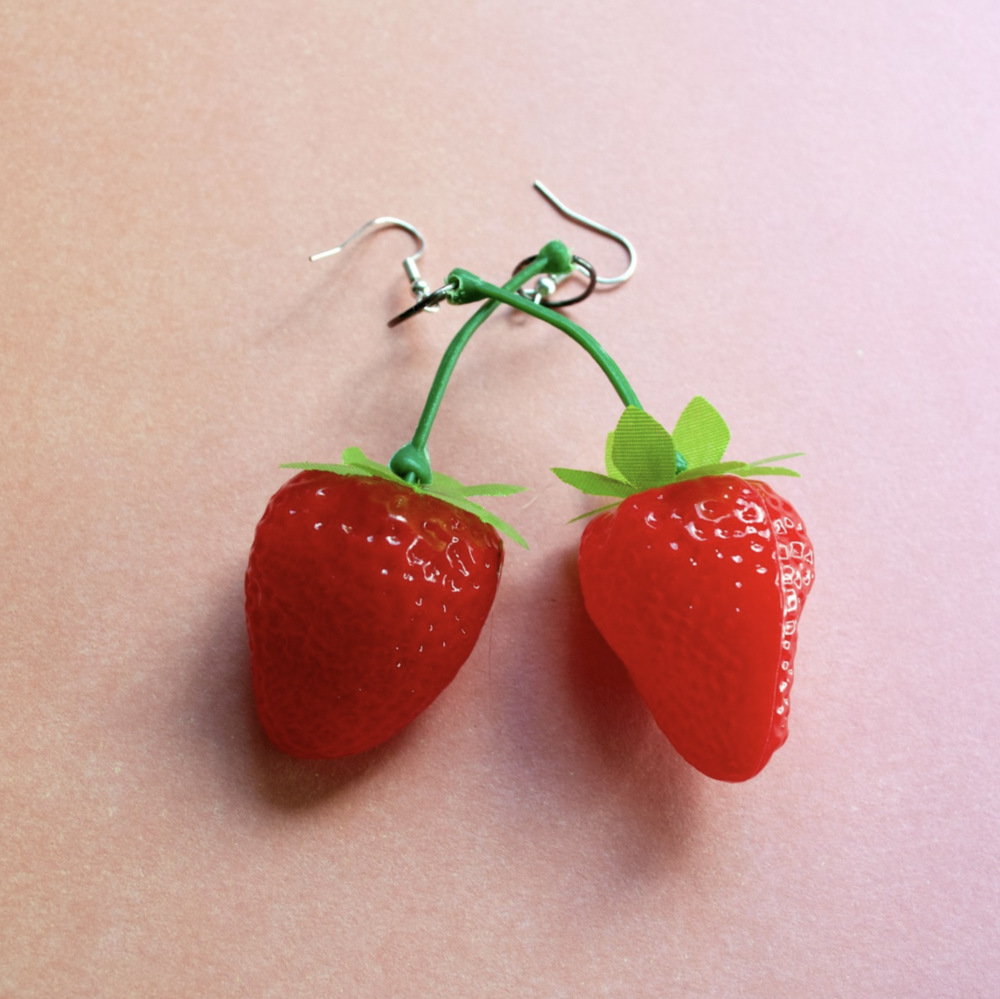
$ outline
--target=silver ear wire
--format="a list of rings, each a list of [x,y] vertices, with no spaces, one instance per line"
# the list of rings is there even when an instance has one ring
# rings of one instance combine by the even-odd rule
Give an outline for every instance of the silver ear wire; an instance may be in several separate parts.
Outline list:
[[[560,283],[571,275],[543,275],[537,282],[534,288],[522,289],[520,293],[537,303],[556,308],[576,303],[587,297],[597,285],[609,287],[624,283],[633,275],[637,262],[637,254],[631,241],[619,233],[571,210],[540,181],[535,179],[534,186],[558,211],[578,224],[618,242],[628,253],[629,263],[624,273],[612,278],[599,277],[589,263],[574,256],[575,270],[586,277],[589,283],[587,289],[579,295],[553,303],[551,298]]]
[[[627,251],[629,258],[629,265],[622,274],[612,278],[597,277],[597,283],[606,286],[613,286],[626,282],[634,273],[637,263],[637,254],[631,241],[619,233],[584,216],[571,210],[561,201],[540,181],[536,179],[533,186],[560,212],[577,223],[603,235],[619,243]]]
[[[386,216],[373,219],[366,223],[336,247],[311,255],[308,260],[315,262],[338,253],[354,240],[374,227],[383,225],[401,228],[414,237],[418,244],[417,250],[403,260],[402,266],[410,283],[411,290],[415,298],[419,300],[426,297],[431,291],[429,284],[421,277],[417,263],[425,248],[425,242],[420,232],[415,227],[401,219]],[[425,311],[438,311],[438,306],[433,304],[426,307]]]

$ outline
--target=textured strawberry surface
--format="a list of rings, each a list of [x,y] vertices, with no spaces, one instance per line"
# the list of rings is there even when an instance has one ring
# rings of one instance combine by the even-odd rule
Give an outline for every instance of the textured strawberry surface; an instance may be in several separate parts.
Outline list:
[[[744,781],[759,772],[786,738],[798,619],[813,580],[813,550],[796,511],[764,483],[726,475],[699,478],[652,489],[626,498],[615,510],[598,516],[587,526],[581,541],[579,568],[586,609],[605,638],[625,664],[662,730],[685,759],[708,776],[725,781]]]
[[[493,527],[440,499],[382,479],[306,470],[289,481],[272,498],[258,526],[246,576],[246,607],[255,702],[264,730],[279,749],[303,758],[331,758],[359,752],[383,742],[408,724],[442,692],[471,653],[492,605],[503,561],[503,544]]]

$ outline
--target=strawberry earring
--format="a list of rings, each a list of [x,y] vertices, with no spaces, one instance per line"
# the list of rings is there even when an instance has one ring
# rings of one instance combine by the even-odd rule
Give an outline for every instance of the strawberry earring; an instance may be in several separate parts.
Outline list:
[[[662,731],[690,764],[714,779],[739,783],[757,774],[786,739],[798,621],[813,580],[814,552],[801,519],[792,506],[758,477],[798,474],[776,462],[800,456],[788,454],[749,463],[722,460],[731,435],[723,419],[705,399],[696,396],[685,408],[671,434],[640,408],[627,408],[606,443],[606,474],[559,468],[552,469],[560,479],[588,494],[616,498],[612,505],[598,508],[582,535],[578,565],[585,605],[593,622],[626,666]]]
[[[311,257],[315,261],[339,252],[353,240],[379,225],[394,225],[411,233],[419,247],[403,264],[418,304],[391,322],[393,326],[419,311],[433,311],[443,300],[455,304],[486,300],[457,334],[443,357],[414,436],[385,466],[369,458],[357,447],[346,448],[339,464],[292,463],[282,466],[299,470],[271,499],[257,528],[246,575],[246,607],[254,697],[259,717],[269,738],[282,751],[301,758],[333,758],[365,751],[389,739],[434,701],[470,655],[491,609],[505,555],[501,533],[525,546],[517,531],[471,498],[510,495],[523,487],[494,483],[467,486],[431,467],[426,444],[443,395],[463,346],[504,300],[558,315],[539,303],[570,273],[583,271],[588,277],[588,294],[599,280],[591,267],[555,241],[515,270],[515,275],[499,290],[466,271],[452,271],[444,288],[430,294],[416,266],[425,244],[418,230],[402,220],[384,216],[368,223],[337,247]],[[523,291],[536,278],[536,288]]]

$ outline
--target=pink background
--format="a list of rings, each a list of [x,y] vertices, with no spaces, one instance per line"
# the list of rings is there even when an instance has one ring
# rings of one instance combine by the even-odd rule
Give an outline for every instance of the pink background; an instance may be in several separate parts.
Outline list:
[[[1000,294],[1000,7],[972,0],[881,0],[539,5],[310,2],[0,3],[0,546],[0,996],[356,997],[991,996],[1000,995],[997,855],[1000,848],[996,493]],[[537,175],[574,207],[629,234],[641,253],[634,281],[571,310],[616,356],[649,410],[669,424],[695,392],[712,399],[729,419],[740,458],[801,449],[804,478],[783,488],[806,519],[819,555],[819,578],[803,620],[789,741],[757,779],[736,787],[704,779],[676,757],[584,612],[573,562],[585,500],[553,479],[549,465],[597,467],[620,405],[589,359],[551,329],[501,310],[464,355],[431,442],[436,466],[464,479],[524,482],[532,492],[492,504],[534,543],[510,554],[491,622],[458,679],[423,717],[385,747],[339,763],[298,763],[268,746],[252,713],[241,582],[254,527],[288,460],[333,460],[351,443],[384,460],[409,437],[441,351],[468,311],[448,308],[390,332],[383,322],[410,302],[398,262],[412,244],[399,232],[374,235],[334,261],[305,261],[377,214],[399,214],[425,231],[424,273],[433,285],[458,264],[495,279],[556,236],[611,274],[624,263],[619,248],[562,220],[529,186]]]

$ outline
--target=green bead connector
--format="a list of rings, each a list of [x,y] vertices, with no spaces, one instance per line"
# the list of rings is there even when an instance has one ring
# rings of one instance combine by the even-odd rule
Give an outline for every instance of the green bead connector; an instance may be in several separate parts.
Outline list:
[[[390,469],[397,475],[409,482],[424,485],[432,484],[433,476],[428,453],[425,449],[417,448],[411,441],[398,450],[392,457],[389,463]]]

